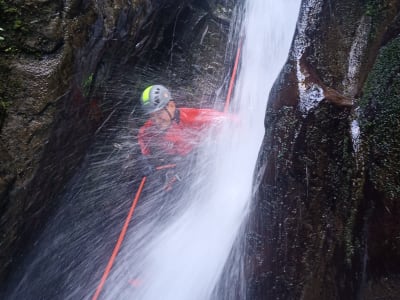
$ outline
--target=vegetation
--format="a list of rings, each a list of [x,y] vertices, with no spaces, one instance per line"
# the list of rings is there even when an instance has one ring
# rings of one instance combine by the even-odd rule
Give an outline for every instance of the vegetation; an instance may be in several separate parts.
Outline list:
[[[390,2],[393,2],[393,0],[367,0],[365,6],[365,15],[371,18],[371,24],[370,39],[372,40],[376,38],[381,30],[385,30],[385,28],[388,24],[387,25],[388,20],[392,19],[391,14],[392,13],[390,7],[391,7]]]
[[[7,115],[8,110],[11,105],[13,97],[15,96],[15,92],[20,88],[20,82],[14,78],[12,80],[8,79],[9,80],[0,80],[0,132],[3,125],[4,121]],[[0,75],[3,79],[9,77],[11,73],[11,69],[6,65],[1,63],[2,59],[0,57]]]
[[[13,54],[19,52],[23,45],[22,39],[29,31],[27,24],[23,20],[26,13],[30,14],[21,5],[17,5],[14,1],[0,0],[0,25],[2,30],[2,34],[0,40],[0,52]]]
[[[380,15],[381,15],[384,10],[388,9],[389,5],[388,0],[368,0],[366,3],[366,15],[372,17],[376,17]]]
[[[83,92],[83,94],[86,98],[89,94],[91,89],[91,87],[93,83],[93,73],[91,73],[83,83],[82,86]]]
[[[28,25],[24,20],[33,13],[30,10],[22,4],[18,4],[14,1],[6,0],[0,0],[0,131],[2,127],[9,108],[15,95],[15,91],[20,85],[16,79],[11,76],[11,70],[9,60],[14,56],[23,52],[32,53],[34,51],[25,46],[24,40],[31,32]]]
[[[372,71],[369,76],[365,85],[364,91],[364,95],[360,103],[363,115],[360,125],[364,136],[363,138],[368,144],[368,149],[370,169],[370,177],[377,190],[384,191],[387,197],[393,199],[400,194],[400,89],[400,37],[391,42],[381,50]]]

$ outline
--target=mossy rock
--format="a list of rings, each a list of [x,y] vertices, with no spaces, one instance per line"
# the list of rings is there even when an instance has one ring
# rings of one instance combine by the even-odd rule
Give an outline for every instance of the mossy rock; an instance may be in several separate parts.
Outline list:
[[[368,78],[364,88],[364,94],[361,100],[360,105],[362,111],[361,128],[363,139],[367,143],[368,155],[367,163],[369,166],[369,176],[376,190],[384,192],[387,198],[392,199],[398,198],[400,194],[400,37],[398,37],[381,49],[371,73]]]

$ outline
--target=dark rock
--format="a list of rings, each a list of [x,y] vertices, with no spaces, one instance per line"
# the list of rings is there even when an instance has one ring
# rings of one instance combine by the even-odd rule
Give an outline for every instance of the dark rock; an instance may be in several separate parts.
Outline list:
[[[157,78],[171,87],[179,100],[180,94],[188,95],[181,102],[190,103],[191,98],[207,103],[222,80],[227,27],[211,17],[211,9],[221,1],[215,1],[207,7],[202,1],[171,0],[153,1],[144,0],[132,1],[94,1],[82,0],[60,1],[0,1],[2,35],[5,41],[0,41],[0,131],[0,281],[4,284],[11,264],[16,267],[22,254],[27,253],[51,214],[60,204],[61,196],[68,181],[77,170],[97,133],[117,120],[124,110],[133,110],[138,91],[150,80],[154,82]],[[204,70],[211,58],[220,67],[209,76],[200,76],[198,70]],[[154,71],[151,78],[139,72],[144,64]],[[173,77],[172,74],[180,74],[185,79]],[[192,64],[200,68],[187,68]],[[209,90],[201,88],[207,84]],[[113,95],[107,94],[113,88]]]
[[[339,1],[304,1],[290,57],[272,91],[266,115],[266,133],[259,159],[259,171],[256,180],[256,199],[253,213],[256,217],[250,224],[249,236],[257,236],[257,243],[248,241],[249,299],[373,299],[377,295],[387,299],[398,299],[400,247],[398,233],[394,228],[398,228],[400,188],[398,165],[400,161],[398,145],[399,101],[398,77],[399,71],[398,40],[400,3],[396,1]],[[356,134],[358,123],[361,134]]]

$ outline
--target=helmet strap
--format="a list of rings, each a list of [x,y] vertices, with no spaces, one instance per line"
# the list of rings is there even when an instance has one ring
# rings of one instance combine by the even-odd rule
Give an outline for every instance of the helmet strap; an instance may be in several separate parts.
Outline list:
[[[171,124],[174,119],[172,115],[166,107],[162,108],[165,110],[170,118]]]
[[[179,109],[175,109],[175,113],[173,119],[178,125],[180,122],[180,113]]]

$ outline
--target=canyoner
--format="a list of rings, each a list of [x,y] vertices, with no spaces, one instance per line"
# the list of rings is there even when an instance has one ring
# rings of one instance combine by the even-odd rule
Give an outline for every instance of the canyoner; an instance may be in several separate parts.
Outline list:
[[[117,241],[98,285],[91,300],[98,300],[104,287],[126,235],[135,210],[142,195],[146,183],[150,191],[159,190],[162,194],[162,204],[170,205],[173,198],[179,198],[176,194],[185,190],[196,171],[191,168],[194,164],[197,149],[201,144],[208,132],[213,129],[223,126],[226,121],[239,124],[237,116],[229,113],[229,106],[233,91],[241,53],[241,45],[239,43],[225,101],[223,112],[217,110],[200,108],[177,107],[168,88],[160,84],[151,85],[144,89],[140,97],[142,112],[149,119],[139,128],[138,141],[142,156],[139,160],[142,178],[136,192],[124,223]],[[131,287],[140,287],[141,279],[136,278],[128,280]],[[168,209],[170,217],[172,209]]]
[[[223,122],[229,119],[229,114],[212,109],[177,107],[171,95],[171,93],[164,85],[151,85],[144,90],[140,98],[141,107],[144,114],[148,119],[139,131],[138,140],[141,149],[142,157],[141,159],[143,175],[148,176],[154,173],[156,166],[167,164],[175,165],[175,169],[166,171],[166,189],[170,184],[171,180],[181,180],[189,177],[190,169],[186,167],[196,155],[196,150],[200,145],[209,130],[222,126]]]

